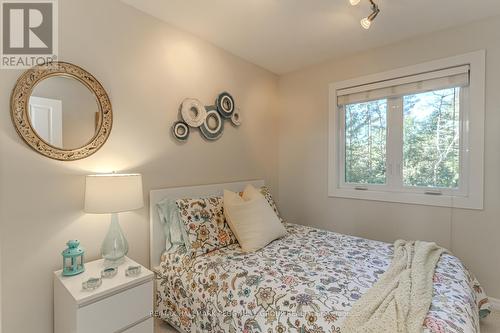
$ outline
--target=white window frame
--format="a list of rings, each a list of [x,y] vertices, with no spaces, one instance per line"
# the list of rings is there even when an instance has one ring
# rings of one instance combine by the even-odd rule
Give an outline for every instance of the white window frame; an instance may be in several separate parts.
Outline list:
[[[358,78],[330,84],[329,91],[330,100],[329,121],[328,193],[330,197],[336,197],[393,202],[472,209],[483,209],[484,167],[484,130],[486,50],[481,50],[465,54]],[[459,191],[450,189],[441,189],[437,191],[431,191],[427,188],[411,187],[404,187],[400,184],[371,185],[361,184],[345,184],[345,178],[344,151],[342,147],[344,140],[342,121],[345,114],[337,102],[337,91],[348,88],[450,68],[464,65],[470,65],[470,85],[465,89],[461,89],[460,103],[460,117],[461,135],[460,140],[461,158]],[[388,156],[402,155],[402,143],[398,140],[391,140],[389,133],[394,132],[388,130],[387,145]],[[393,99],[388,99],[387,114],[387,129],[394,121],[402,121],[394,117],[402,117],[402,112],[390,112],[391,108],[400,108],[401,104],[395,104]],[[402,166],[393,164],[387,159],[387,173],[394,172],[402,173]],[[395,133],[401,138],[403,133]]]

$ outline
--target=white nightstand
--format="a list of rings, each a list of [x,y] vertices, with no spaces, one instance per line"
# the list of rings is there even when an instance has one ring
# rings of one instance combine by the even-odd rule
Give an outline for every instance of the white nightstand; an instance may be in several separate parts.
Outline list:
[[[103,267],[103,259],[85,264],[85,272],[79,275],[71,277],[65,277],[61,275],[61,271],[54,272],[54,325],[55,333],[154,333],[154,322],[152,317],[153,305],[153,273],[143,266],[140,275],[136,277],[125,277],[125,271],[128,266],[139,264],[126,257],[125,263],[119,266],[117,275],[109,279],[103,279],[100,287],[93,291],[86,291],[82,289],[82,282],[91,277],[99,277]]]

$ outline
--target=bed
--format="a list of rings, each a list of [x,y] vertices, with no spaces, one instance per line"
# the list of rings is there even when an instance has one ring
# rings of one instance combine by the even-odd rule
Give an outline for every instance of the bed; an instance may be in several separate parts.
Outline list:
[[[284,223],[289,235],[273,242],[260,251],[244,254],[237,243],[197,257],[189,256],[184,247],[170,253],[164,253],[161,225],[154,207],[157,202],[166,197],[177,198],[216,195],[220,195],[223,189],[241,191],[247,182],[223,184],[152,191],[150,196],[151,214],[151,265],[156,275],[156,315],[182,332],[243,332],[247,333],[260,332],[341,333],[342,323],[354,303],[374,284],[390,265],[393,253],[393,245],[385,243],[299,225]],[[423,324],[423,332],[448,333],[479,332],[479,310],[487,311],[487,301],[478,282],[457,258],[449,254],[444,254],[438,263],[434,277],[432,305]],[[261,186],[263,181],[251,181],[254,186]]]

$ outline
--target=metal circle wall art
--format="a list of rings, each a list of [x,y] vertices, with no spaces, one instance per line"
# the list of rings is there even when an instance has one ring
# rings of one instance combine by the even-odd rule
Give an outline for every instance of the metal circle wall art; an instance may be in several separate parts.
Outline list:
[[[202,137],[209,141],[213,141],[218,139],[222,136],[224,129],[224,123],[227,119],[233,126],[241,126],[241,119],[239,109],[236,108],[236,104],[233,97],[228,92],[223,92],[216,97],[215,105],[205,106],[197,99],[191,98],[186,98],[181,104],[179,110],[180,120],[175,122],[172,127],[173,134],[176,139],[183,142],[188,139],[190,132],[190,127],[199,129]]]
[[[231,121],[234,126],[240,126],[241,124],[241,118],[239,110],[235,110],[232,115],[231,117]]]
[[[207,111],[206,111],[205,107],[199,100],[195,99],[188,98],[183,101],[181,107],[181,114],[183,119],[185,123],[192,127],[197,127],[201,126],[204,122],[207,115]]]
[[[224,128],[224,123],[222,118],[218,111],[214,109],[207,112],[207,116],[203,124],[200,128],[202,134],[205,139],[213,141],[218,139],[222,135]]]
[[[186,141],[189,136],[189,127],[185,122],[179,121],[175,122],[172,128],[173,133],[174,137],[180,141]]]
[[[223,118],[230,119],[235,109],[235,105],[233,97],[228,93],[227,92],[223,92],[217,97],[216,101],[216,105],[217,109]]]

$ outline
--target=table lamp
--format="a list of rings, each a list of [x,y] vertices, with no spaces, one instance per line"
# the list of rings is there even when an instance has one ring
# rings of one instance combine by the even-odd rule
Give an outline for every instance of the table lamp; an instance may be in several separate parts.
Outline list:
[[[101,249],[102,256],[105,260],[104,266],[109,267],[115,267],[123,263],[125,255],[128,253],[128,244],[119,224],[118,213],[128,211],[139,209],[144,207],[142,183],[142,176],[139,174],[108,174],[104,175],[90,175],[86,177],[85,198],[85,205],[84,210],[86,213],[101,214],[111,214],[111,222],[109,230],[103,242]]]

